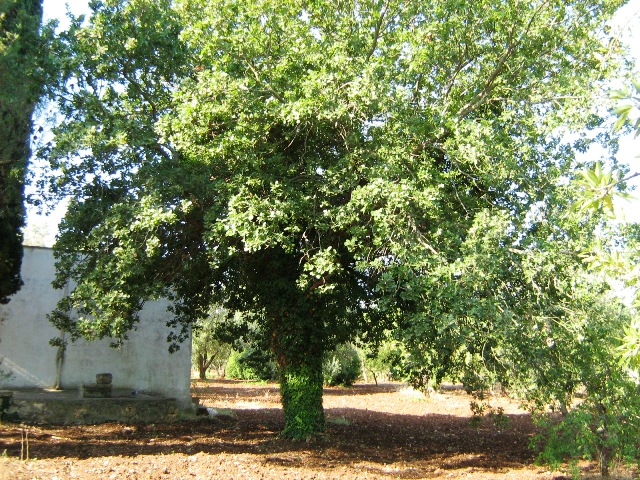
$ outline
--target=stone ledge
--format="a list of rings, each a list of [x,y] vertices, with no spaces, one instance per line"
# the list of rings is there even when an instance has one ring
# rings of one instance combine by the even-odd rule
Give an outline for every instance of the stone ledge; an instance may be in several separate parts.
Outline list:
[[[54,425],[93,424],[111,422],[151,423],[156,422],[168,422],[177,420],[182,411],[176,399],[146,395],[131,397],[93,398],[82,398],[52,394],[53,395],[28,396],[14,395],[4,413],[4,420],[28,424],[50,424]]]
[[[111,384],[92,384],[88,385],[82,385],[80,388],[80,398],[108,398],[112,397],[112,392],[113,388]]]

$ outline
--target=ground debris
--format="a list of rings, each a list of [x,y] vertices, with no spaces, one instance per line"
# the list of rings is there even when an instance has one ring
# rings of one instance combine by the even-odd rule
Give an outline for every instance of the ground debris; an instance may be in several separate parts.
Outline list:
[[[350,388],[332,387],[325,392],[324,404],[329,421],[326,433],[315,437],[309,442],[292,442],[277,436],[284,423],[276,384],[255,384],[227,381],[194,381],[192,395],[199,397],[202,406],[218,413],[178,422],[163,424],[115,424],[56,427],[39,426],[30,437],[31,461],[19,461],[21,443],[19,426],[0,424],[0,453],[7,452],[0,460],[0,480],[47,478],[94,480],[99,478],[162,479],[338,479],[342,480],[365,479],[467,478],[482,479],[508,478],[529,479],[550,479],[557,475],[535,466],[533,454],[528,448],[529,436],[533,431],[530,415],[504,397],[496,399],[511,420],[508,427],[499,432],[488,424],[477,430],[470,423],[469,397],[461,390],[442,391],[425,401],[417,401],[401,384],[359,385]]]

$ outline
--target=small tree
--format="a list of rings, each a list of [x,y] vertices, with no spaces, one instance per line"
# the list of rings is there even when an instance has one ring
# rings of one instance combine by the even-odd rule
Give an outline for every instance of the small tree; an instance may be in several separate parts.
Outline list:
[[[609,476],[611,465],[619,462],[634,465],[640,461],[640,387],[621,364],[615,352],[624,328],[629,322],[630,312],[615,300],[590,295],[582,297],[579,307],[568,313],[563,321],[545,334],[552,334],[553,342],[538,342],[538,347],[529,348],[525,354],[533,356],[539,364],[538,371],[534,374],[545,380],[541,387],[529,390],[526,396],[537,413],[537,423],[545,428],[537,438],[537,445],[541,447],[540,460],[555,466],[564,461],[576,462],[584,458],[594,459],[599,463],[601,474],[605,477]],[[546,407],[552,401],[559,406],[563,414],[559,421],[553,416],[546,415]],[[572,396],[581,389],[585,396],[576,403]]]
[[[206,373],[210,368],[214,368],[219,377],[224,371],[224,367],[232,351],[232,345],[221,341],[217,336],[218,327],[223,318],[226,318],[227,314],[223,309],[217,308],[204,320],[200,322],[194,329],[192,344],[192,363],[197,366],[199,377],[202,381],[206,379]]]

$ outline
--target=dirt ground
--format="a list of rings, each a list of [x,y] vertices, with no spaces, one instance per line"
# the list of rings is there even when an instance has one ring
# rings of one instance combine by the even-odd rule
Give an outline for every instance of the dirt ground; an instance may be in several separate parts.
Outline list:
[[[193,393],[212,415],[187,418],[173,424],[106,424],[94,426],[40,426],[0,425],[0,479],[255,479],[375,479],[472,478],[554,479],[570,478],[534,464],[534,454],[528,447],[534,429],[529,415],[503,396],[490,399],[493,407],[502,407],[509,420],[508,427],[485,420],[477,426],[471,425],[470,399],[462,390],[446,389],[427,398],[399,384],[370,385],[360,384],[350,388],[326,388],[323,399],[329,425],[326,433],[304,442],[278,438],[283,422],[277,385],[215,380],[192,382]],[[586,464],[584,472],[589,475],[591,468]],[[29,461],[21,461],[28,453]]]

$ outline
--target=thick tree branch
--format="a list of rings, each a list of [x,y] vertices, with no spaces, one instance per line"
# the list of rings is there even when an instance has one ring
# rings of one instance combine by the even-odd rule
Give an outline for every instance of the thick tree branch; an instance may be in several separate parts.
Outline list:
[[[373,54],[374,54],[378,44],[382,27],[383,26],[386,14],[389,8],[389,0],[386,0],[375,27],[372,44],[370,49],[367,54],[366,61],[368,62]]]
[[[136,89],[142,96],[146,102],[150,105],[154,118],[157,118],[158,114],[158,110],[152,97],[142,87],[135,79],[131,77],[126,68],[122,72],[123,77],[132,85],[136,88]]]
[[[503,72],[508,61],[521,43],[522,40],[529,32],[539,14],[548,2],[543,2],[539,7],[532,15],[529,20],[526,27],[516,39],[515,36],[515,27],[511,30],[508,42],[507,47],[498,59],[497,63],[493,70],[485,82],[481,90],[473,99],[463,106],[456,116],[459,118],[464,118],[476,107],[486,102],[494,88],[496,81]]]

